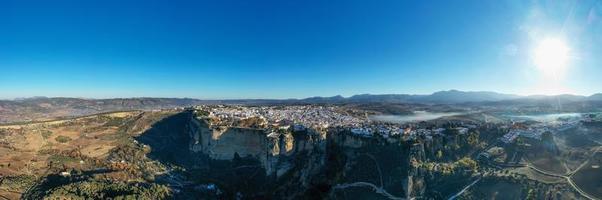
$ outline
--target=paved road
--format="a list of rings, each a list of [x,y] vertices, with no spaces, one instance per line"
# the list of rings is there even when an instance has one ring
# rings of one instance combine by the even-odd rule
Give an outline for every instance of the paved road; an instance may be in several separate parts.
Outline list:
[[[377,186],[371,183],[365,182],[355,182],[353,183],[347,183],[335,185],[333,188],[333,191],[337,189],[345,189],[351,187],[368,187],[372,188],[375,192],[384,196],[390,199],[395,200],[405,200],[405,198],[397,197],[389,193],[381,187],[377,187]]]
[[[460,191],[454,195],[447,199],[449,200],[453,200],[457,198],[457,197],[461,195],[465,192],[471,187],[480,181],[482,177],[479,177],[478,179],[474,181],[470,184],[465,187]]]
[[[563,178],[579,193],[583,196],[591,200],[597,200],[599,199],[588,194],[582,190],[573,182],[571,178],[572,174],[574,174],[575,170],[573,173],[568,173],[570,174],[569,176],[556,174],[542,170],[530,165],[527,165],[527,167],[534,170],[539,173],[550,176],[556,177]]]
[[[556,174],[551,172],[545,171],[535,167],[536,166],[533,166],[528,164],[525,166],[533,170],[534,170],[539,173],[550,176],[561,178],[566,178],[567,176],[560,174]]]
[[[572,181],[571,176],[572,176],[576,173],[590,161],[592,157],[599,152],[602,148],[602,147],[598,147],[592,154],[589,159],[583,162],[579,167],[572,171],[567,173],[566,175],[562,175],[549,172],[539,169],[534,166],[528,164],[526,165],[527,167],[545,175],[557,177],[566,179],[569,184],[579,193],[583,196],[591,200],[596,200],[600,199],[588,194],[582,190]]]
[[[582,190],[572,181],[571,176],[578,172],[578,171],[588,163],[595,154],[601,150],[602,150],[602,147],[598,147],[592,154],[592,156],[587,160],[582,163],[579,167],[572,171],[570,171],[565,174],[558,174],[542,170],[534,166],[529,164],[523,165],[523,164],[508,166],[503,166],[506,167],[527,167],[539,173],[544,175],[556,177],[566,179],[569,184],[570,185],[579,193],[583,196],[591,200],[599,200],[599,198],[594,197],[588,194]]]

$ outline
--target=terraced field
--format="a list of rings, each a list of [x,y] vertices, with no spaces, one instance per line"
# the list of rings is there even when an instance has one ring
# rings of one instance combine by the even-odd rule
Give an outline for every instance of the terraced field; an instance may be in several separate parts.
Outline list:
[[[100,168],[105,169],[111,169],[109,173],[105,173],[102,175],[110,180],[135,180],[137,176],[123,169],[127,169],[127,162],[120,166],[111,159],[115,156],[116,149],[136,145],[132,137],[141,133],[157,120],[172,113],[168,112],[152,112],[128,111],[122,112],[105,113],[70,119],[64,119],[7,125],[0,126],[0,196],[10,199],[17,199],[28,189],[49,175],[79,171],[83,172],[96,170]]]

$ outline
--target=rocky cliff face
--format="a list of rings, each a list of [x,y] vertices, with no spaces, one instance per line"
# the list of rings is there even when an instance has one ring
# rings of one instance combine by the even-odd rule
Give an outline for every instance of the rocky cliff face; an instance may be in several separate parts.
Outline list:
[[[340,132],[336,131],[329,135],[329,142],[333,144],[329,146],[328,153],[332,156],[339,156],[343,167],[339,168],[340,174],[340,178],[334,181],[335,188],[339,188],[350,184],[365,182],[373,189],[386,194],[385,197],[410,198],[418,197],[424,194],[426,186],[423,173],[411,164],[415,160],[421,161],[425,160],[424,144],[407,141],[393,140],[389,138],[367,137],[354,135],[347,132]],[[349,194],[366,199],[382,198],[382,195],[371,193],[367,193],[360,188],[345,188],[345,192],[336,190],[332,191],[334,196]]]
[[[292,132],[291,130],[281,130],[273,131],[261,129],[237,127],[219,126],[212,126],[206,121],[191,117],[187,127],[190,138],[189,143],[189,149],[191,152],[203,154],[214,160],[219,160],[228,161],[233,159],[237,156],[257,159],[265,169],[267,175],[275,175],[279,177],[285,173],[290,169],[290,164],[284,161],[297,154],[305,152],[319,147],[322,142],[318,138],[316,133],[305,131]]]
[[[206,121],[195,118],[191,112],[184,112],[163,120],[138,138],[139,141],[150,146],[152,150],[150,155],[168,164],[184,167],[186,171],[181,173],[182,177],[193,177],[184,181],[193,185],[178,190],[186,190],[185,194],[203,196],[206,191],[198,189],[198,184],[216,184],[221,190],[220,197],[229,198],[239,195],[250,198],[262,198],[293,199],[305,197],[325,198],[339,196],[343,192],[365,198],[383,197],[378,193],[365,191],[371,187],[380,188],[393,197],[408,198],[420,196],[424,193],[425,182],[421,173],[410,164],[412,160],[425,160],[425,146],[421,143],[410,143],[382,138],[357,136],[345,131],[333,129],[320,131],[310,130],[297,131],[287,130],[270,130],[235,127],[213,126]],[[348,186],[356,184],[361,186],[355,187]]]

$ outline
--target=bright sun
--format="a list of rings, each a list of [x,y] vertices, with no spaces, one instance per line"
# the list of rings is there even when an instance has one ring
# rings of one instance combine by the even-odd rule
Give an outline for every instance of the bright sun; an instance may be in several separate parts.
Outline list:
[[[533,57],[534,63],[545,75],[560,76],[563,72],[567,65],[569,60],[569,48],[563,40],[556,38],[546,38],[548,39],[541,40],[535,49]]]

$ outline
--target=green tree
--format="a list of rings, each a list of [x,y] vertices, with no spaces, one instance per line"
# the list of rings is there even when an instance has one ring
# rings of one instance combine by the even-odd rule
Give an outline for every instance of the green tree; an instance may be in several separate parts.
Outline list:
[[[474,146],[478,144],[479,143],[479,139],[478,132],[471,132],[468,136],[467,141],[469,145]]]
[[[467,169],[474,171],[476,171],[478,167],[478,166],[477,162],[472,159],[468,157],[464,157],[456,162],[457,165],[462,168]]]
[[[533,200],[537,199],[536,196],[536,194],[534,190],[533,189],[529,189],[528,192],[527,197],[524,199],[529,200]]]
[[[437,159],[441,159],[443,156],[443,152],[440,150],[438,150],[436,154]]]

